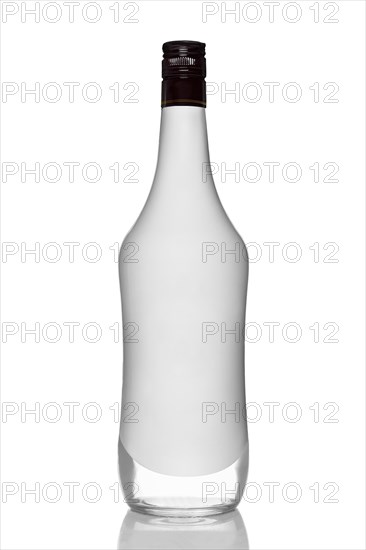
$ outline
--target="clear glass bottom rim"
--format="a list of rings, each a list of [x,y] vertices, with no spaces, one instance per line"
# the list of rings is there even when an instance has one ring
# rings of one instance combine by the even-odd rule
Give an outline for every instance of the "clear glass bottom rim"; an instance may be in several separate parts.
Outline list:
[[[239,503],[237,500],[230,503],[221,503],[213,504],[208,503],[204,508],[202,505],[196,507],[194,501],[188,506],[171,507],[165,506],[160,500],[159,504],[154,504],[147,499],[142,499],[144,500],[129,501],[128,504],[131,509],[136,512],[145,514],[168,517],[199,517],[215,515],[231,512],[236,508]]]

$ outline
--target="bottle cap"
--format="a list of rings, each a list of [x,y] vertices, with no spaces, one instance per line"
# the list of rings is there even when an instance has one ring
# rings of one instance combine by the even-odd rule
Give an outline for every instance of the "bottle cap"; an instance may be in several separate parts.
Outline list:
[[[180,78],[193,77],[206,78],[205,43],[196,41],[179,40],[163,43],[162,75],[163,79],[170,78]]]

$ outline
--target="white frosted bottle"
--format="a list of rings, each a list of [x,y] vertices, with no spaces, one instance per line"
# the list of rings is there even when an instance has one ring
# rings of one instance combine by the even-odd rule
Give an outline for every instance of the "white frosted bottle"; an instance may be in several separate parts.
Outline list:
[[[244,332],[248,261],[245,245],[230,221],[219,200],[210,171],[205,112],[205,45],[199,42],[176,41],[164,44],[162,110],[158,161],[152,188],[142,212],[121,246],[119,263],[124,337],[122,408],[119,447],[119,470],[126,501],[134,511],[170,516],[203,516],[232,510],[240,501],[246,480],[248,465],[248,443],[245,408],[244,355]]]

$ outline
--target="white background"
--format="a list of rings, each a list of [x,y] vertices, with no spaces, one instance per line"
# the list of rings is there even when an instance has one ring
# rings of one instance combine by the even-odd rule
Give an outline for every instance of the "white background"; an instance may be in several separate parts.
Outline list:
[[[23,10],[34,9],[35,2],[2,2],[2,80],[13,94],[2,95],[3,171],[15,170],[2,185],[3,271],[3,406],[6,413],[2,418],[3,549],[114,549],[127,507],[110,488],[117,482],[118,404],[121,392],[122,346],[109,327],[121,321],[115,243],[120,243],[144,204],[155,171],[160,115],[161,44],[179,38],[206,42],[209,89],[207,114],[211,161],[217,164],[216,184],[225,209],[247,244],[252,242],[247,320],[250,324],[246,356],[247,401],[251,402],[250,445],[249,489],[240,506],[251,549],[363,549],[364,436],[363,296],[364,121],[364,2],[358,1],[279,3],[271,21],[267,2],[236,2],[238,14],[224,17],[225,5],[218,3],[151,1],[127,2],[118,2],[100,1],[94,6],[80,0],[72,23],[65,2],[40,3],[40,21]],[[42,175],[43,166],[53,161],[63,169],[59,181],[51,182],[52,167]],[[31,173],[21,175],[21,163],[31,169],[38,162],[42,168],[39,183]],[[103,174],[93,183],[94,169],[82,173],[83,165],[97,162]],[[245,178],[246,163],[257,163],[263,172],[256,183],[252,167]],[[225,183],[221,163],[230,170],[239,162],[240,176],[228,175]],[[302,170],[297,182],[291,167],[281,175],[285,164],[296,163]],[[34,87],[39,82],[40,100],[20,92]],[[64,162],[78,162],[73,183]],[[271,183],[266,162],[280,163]],[[113,182],[112,164],[120,163],[120,182]],[[79,83],[72,102],[65,82]],[[71,503],[66,482],[79,483]],[[103,95],[93,103],[95,88],[85,85],[96,82]],[[79,403],[72,423],[67,402]],[[78,323],[72,343],[66,322]],[[271,343],[267,322],[278,323]],[[25,492],[39,486],[40,500]],[[38,322],[40,340],[28,332]],[[69,257],[70,242],[76,243],[74,262]],[[171,545],[185,547],[178,532]],[[277,483],[273,500],[269,493],[268,482]],[[39,257],[23,252],[39,246]],[[314,179],[314,163],[319,163],[319,182]],[[136,181],[122,181],[134,169]],[[24,412],[39,406],[39,417]],[[109,88],[119,82],[119,97]],[[98,410],[102,415],[98,422],[90,421]],[[224,94],[237,86],[240,95]],[[270,82],[275,83],[273,98],[269,97]],[[102,492],[93,504],[96,486]],[[338,172],[328,181],[335,163]],[[268,403],[275,403],[273,419]],[[91,261],[99,249],[100,260]]]

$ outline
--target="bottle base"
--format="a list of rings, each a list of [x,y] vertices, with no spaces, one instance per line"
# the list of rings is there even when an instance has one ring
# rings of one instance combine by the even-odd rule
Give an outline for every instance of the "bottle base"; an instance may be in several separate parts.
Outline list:
[[[198,476],[175,476],[160,474],[147,469],[132,459],[119,439],[119,470],[125,502],[133,511],[150,515],[177,518],[203,517],[221,514],[233,511],[240,502],[246,482],[248,467],[248,445],[246,445],[241,455],[232,465],[225,469],[211,474]]]
[[[127,502],[132,511],[150,515],[177,518],[193,518],[211,516],[231,512],[237,507],[238,502],[235,502],[227,504],[219,503],[215,504],[213,503],[206,507],[202,507],[202,502],[187,502],[187,507],[181,507],[181,502],[178,507],[170,506],[169,505],[165,506],[160,500],[158,504],[154,504],[153,499],[148,499],[135,502]]]

